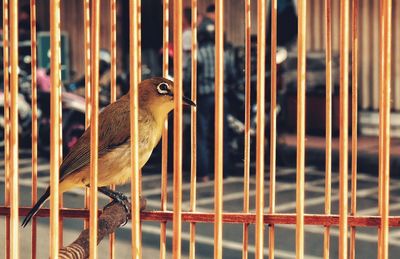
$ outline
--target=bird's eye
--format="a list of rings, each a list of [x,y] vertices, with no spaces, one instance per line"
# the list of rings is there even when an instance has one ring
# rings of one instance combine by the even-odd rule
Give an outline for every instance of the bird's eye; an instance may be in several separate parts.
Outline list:
[[[160,83],[157,87],[157,90],[159,94],[163,94],[164,95],[169,93],[169,88],[168,84],[164,83]]]

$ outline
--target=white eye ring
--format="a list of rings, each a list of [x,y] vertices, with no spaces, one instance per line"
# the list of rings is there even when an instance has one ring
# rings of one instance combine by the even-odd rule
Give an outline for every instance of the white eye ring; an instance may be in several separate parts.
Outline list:
[[[166,83],[159,83],[161,84],[157,85],[157,89],[158,93],[164,95],[169,93],[169,85]]]

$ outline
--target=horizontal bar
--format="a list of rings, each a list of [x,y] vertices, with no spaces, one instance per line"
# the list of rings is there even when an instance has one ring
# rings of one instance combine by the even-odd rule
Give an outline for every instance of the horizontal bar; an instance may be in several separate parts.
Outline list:
[[[339,215],[335,214],[328,215],[318,214],[305,214],[304,219],[305,225],[335,226],[339,226]],[[256,213],[223,213],[223,223],[240,224],[246,223],[251,224],[255,224],[256,220]],[[348,216],[348,225],[358,227],[376,227],[380,226],[380,216]],[[264,216],[264,224],[290,225],[294,225],[296,221],[296,214],[270,214],[266,213]],[[196,212],[182,212],[182,222],[207,223],[214,223],[214,213]],[[146,221],[172,221],[173,211],[146,211],[141,213],[141,220]],[[60,216],[64,218],[71,218],[80,219],[89,217],[89,210],[83,209],[60,209]],[[400,227],[400,216],[389,216],[389,227]],[[50,209],[44,208],[39,210],[36,216],[39,217],[49,217],[50,213]],[[10,208],[2,206],[0,208],[0,216],[6,216],[10,214]],[[20,207],[19,214],[21,217],[27,215],[31,208],[29,207]],[[102,211],[100,209],[97,214],[101,215]]]

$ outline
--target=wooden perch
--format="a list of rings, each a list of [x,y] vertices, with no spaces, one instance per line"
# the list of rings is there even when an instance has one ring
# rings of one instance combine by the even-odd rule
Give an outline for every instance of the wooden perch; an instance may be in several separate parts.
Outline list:
[[[125,222],[126,218],[130,216],[130,213],[127,213],[122,204],[112,202],[106,206],[103,212],[99,217],[98,222],[98,226],[97,239],[99,244],[104,237],[112,233]],[[59,258],[68,259],[83,259],[89,257],[89,239],[90,241],[89,229],[85,229],[74,242],[67,246],[62,248],[59,253]],[[140,198],[140,206],[141,212],[146,206],[146,201],[144,198]],[[131,205],[129,201],[125,201],[125,205],[129,208],[129,211],[131,211]]]

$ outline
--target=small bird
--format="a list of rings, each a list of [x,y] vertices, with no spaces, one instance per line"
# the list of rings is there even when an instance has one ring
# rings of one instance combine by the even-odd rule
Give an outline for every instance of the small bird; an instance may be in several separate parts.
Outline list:
[[[129,181],[131,174],[131,163],[130,155],[131,151],[130,142],[130,98],[128,93],[115,102],[107,106],[99,115],[99,131],[98,136],[99,140],[98,151],[98,190],[118,202],[127,199],[123,194],[112,190],[107,187],[112,184],[120,185]],[[163,126],[168,114],[174,107],[174,85],[172,81],[164,78],[157,77],[142,81],[139,85],[139,122],[139,168],[143,167],[150,157],[153,150],[159,141],[161,137]],[[59,188],[60,194],[73,188],[78,187],[84,188],[89,186],[90,174],[90,126],[86,130],[64,159],[60,167]],[[27,225],[31,219],[50,196],[50,186],[47,189],[27,215],[22,224],[23,228]],[[196,106],[194,102],[183,96],[183,103],[187,105]]]

